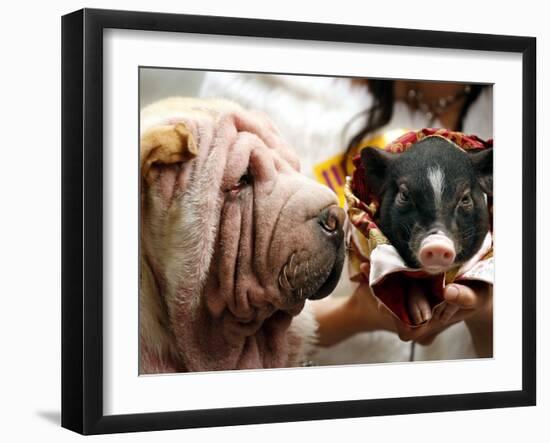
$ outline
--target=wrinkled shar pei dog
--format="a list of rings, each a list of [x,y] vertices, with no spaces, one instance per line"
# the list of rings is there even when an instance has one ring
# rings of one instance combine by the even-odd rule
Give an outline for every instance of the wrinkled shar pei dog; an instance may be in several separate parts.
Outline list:
[[[266,116],[244,109],[231,101],[169,98],[142,109],[140,125],[140,370],[142,374],[233,369],[302,366],[312,348],[317,325],[305,300],[323,298],[333,290],[340,276],[344,258],[343,224],[345,215],[332,191],[300,174],[298,159]]]

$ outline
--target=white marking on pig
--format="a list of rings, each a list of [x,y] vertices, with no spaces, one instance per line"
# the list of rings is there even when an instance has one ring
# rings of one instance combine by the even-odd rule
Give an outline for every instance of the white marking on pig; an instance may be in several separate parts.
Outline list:
[[[442,197],[445,184],[444,182],[445,176],[443,172],[439,166],[438,166],[428,168],[427,176],[430,183],[433,189],[436,208],[439,208],[441,205]]]

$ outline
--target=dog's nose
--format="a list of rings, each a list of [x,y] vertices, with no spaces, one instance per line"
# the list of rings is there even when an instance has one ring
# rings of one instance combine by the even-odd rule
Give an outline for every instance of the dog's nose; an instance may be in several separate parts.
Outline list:
[[[326,208],[321,211],[318,217],[319,223],[323,230],[329,235],[341,234],[345,218],[345,213],[343,209],[336,205],[333,205]]]

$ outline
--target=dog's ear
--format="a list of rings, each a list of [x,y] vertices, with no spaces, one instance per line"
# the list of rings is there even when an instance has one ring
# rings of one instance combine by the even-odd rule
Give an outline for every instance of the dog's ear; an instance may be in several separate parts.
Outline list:
[[[140,162],[141,176],[149,186],[155,180],[158,175],[158,167],[171,166],[183,163],[195,157],[198,151],[197,146],[192,133],[184,123],[180,122],[172,125],[168,125],[156,126],[148,130],[141,136],[140,145]]]

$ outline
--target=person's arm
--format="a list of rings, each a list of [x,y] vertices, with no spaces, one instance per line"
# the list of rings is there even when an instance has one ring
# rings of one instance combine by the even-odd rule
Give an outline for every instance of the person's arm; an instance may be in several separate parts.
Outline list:
[[[379,303],[372,294],[367,284],[361,284],[351,297],[329,297],[312,305],[318,324],[318,345],[323,346],[331,346],[350,337],[356,333],[377,330],[385,330],[394,331],[404,341],[416,341],[422,344],[430,344],[436,336],[451,325],[460,321],[465,321],[470,331],[476,352],[479,357],[492,357],[492,286],[476,282],[470,282],[467,286],[463,284],[450,284],[445,288],[444,295],[446,301],[434,314],[433,318],[428,322],[418,327],[413,328],[395,318],[385,309],[380,307]]]
[[[492,357],[493,353],[493,286],[482,282],[473,281],[463,285],[455,285],[458,290],[458,295],[453,295],[453,299],[458,300],[463,310],[469,311],[469,315],[465,316],[465,322],[470,332],[475,350],[478,357]]]
[[[331,346],[357,333],[385,329],[394,331],[393,322],[390,316],[379,311],[378,302],[371,293],[369,286],[361,283],[356,289],[353,295],[349,297],[329,297],[317,302],[312,303],[313,310],[319,325],[318,332],[318,345],[323,346]]]

